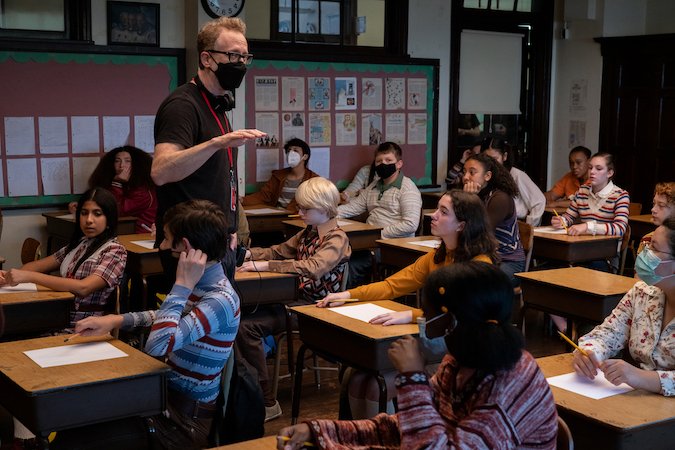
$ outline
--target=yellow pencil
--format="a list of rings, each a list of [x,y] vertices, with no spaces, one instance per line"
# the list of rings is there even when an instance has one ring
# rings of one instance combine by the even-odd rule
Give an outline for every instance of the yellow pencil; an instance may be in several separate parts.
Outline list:
[[[588,357],[589,355],[581,348],[569,338],[564,334],[560,331],[558,331],[558,334],[566,341],[576,349],[580,351],[583,355]]]
[[[291,218],[298,218],[301,216],[298,214],[289,214],[288,217]]]
[[[73,339],[80,336],[80,333],[76,333],[64,339],[64,342],[69,342]]]
[[[328,303],[339,302],[343,302],[347,303],[364,301],[365,300],[357,299],[338,299],[336,300],[332,300]],[[318,300],[314,302],[317,303],[323,300]]]
[[[306,441],[304,442],[303,443],[303,447],[315,447],[315,445],[313,443]],[[287,436],[277,436],[277,439],[284,441],[289,441],[291,438]]]
[[[554,208],[553,211],[556,217],[558,217],[560,220],[562,225],[566,232],[568,232],[568,227],[567,227],[565,222],[559,215],[558,213]]]

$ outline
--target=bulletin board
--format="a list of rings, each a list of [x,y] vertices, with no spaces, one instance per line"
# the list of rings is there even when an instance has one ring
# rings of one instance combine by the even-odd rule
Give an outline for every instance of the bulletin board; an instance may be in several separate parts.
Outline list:
[[[155,113],[165,97],[184,81],[184,50],[157,49],[157,54],[112,54],[101,47],[85,52],[0,51],[0,204],[4,207],[32,207],[67,203],[86,190],[88,178],[104,152],[122,145],[134,145],[151,153],[154,148],[153,130]]]
[[[269,178],[271,171],[285,166],[283,144],[291,138],[296,137],[308,142],[312,152],[308,167],[320,175],[333,180],[341,189],[349,183],[359,168],[372,162],[374,151],[379,143],[389,140],[400,144],[403,150],[404,173],[420,186],[427,186],[436,182],[438,99],[438,60],[412,60],[406,64],[337,63],[254,59],[246,74],[246,126],[267,132],[268,136],[246,144],[246,193],[254,192]]]

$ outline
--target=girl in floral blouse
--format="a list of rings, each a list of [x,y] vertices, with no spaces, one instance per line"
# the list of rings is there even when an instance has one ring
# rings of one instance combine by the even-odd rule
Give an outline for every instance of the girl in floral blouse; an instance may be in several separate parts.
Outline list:
[[[574,352],[573,367],[578,374],[594,379],[598,369],[603,371],[606,378],[615,385],[625,383],[636,389],[642,389],[668,396],[675,396],[675,219],[669,217],[655,230],[651,241],[637,257],[635,267],[640,279],[621,301],[606,320],[578,341],[588,357],[578,351]],[[613,359],[618,352],[625,348],[640,367],[636,367],[621,359]]]

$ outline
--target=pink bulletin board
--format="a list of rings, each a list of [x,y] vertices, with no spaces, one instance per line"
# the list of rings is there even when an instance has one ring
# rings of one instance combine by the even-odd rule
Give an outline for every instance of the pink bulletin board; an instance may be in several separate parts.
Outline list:
[[[0,186],[0,204],[4,207],[24,207],[67,203],[83,191],[92,169],[104,152],[120,145],[134,145],[152,153],[154,145],[153,130],[155,112],[163,99],[183,81],[179,75],[184,73],[184,50],[170,50],[172,54],[154,55],[91,53],[55,53],[20,51],[0,51]]]
[[[332,180],[341,188],[345,187],[361,167],[371,163],[377,143],[389,140],[399,143],[403,149],[404,173],[415,181],[418,186],[429,186],[436,180],[438,100],[438,60],[413,60],[408,64],[329,63],[323,62],[264,60],[255,59],[246,74],[245,116],[247,128],[257,128],[268,133],[273,138],[245,144],[246,193],[254,192],[266,181],[270,170],[285,167],[283,145],[291,136],[306,140],[312,150],[309,168]]]

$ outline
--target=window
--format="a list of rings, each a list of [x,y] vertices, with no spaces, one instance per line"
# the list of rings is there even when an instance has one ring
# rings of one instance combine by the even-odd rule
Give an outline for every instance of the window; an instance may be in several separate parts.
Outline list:
[[[342,1],[326,0],[278,0],[278,8],[276,34],[277,39],[285,41],[324,42],[339,43],[342,29]]]
[[[69,40],[91,40],[90,23],[90,0],[0,0],[0,37],[7,38],[31,38]]]
[[[530,12],[532,7],[532,0],[464,0],[463,5],[464,8],[482,9],[498,11],[507,11]]]

